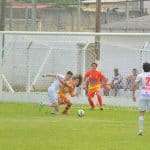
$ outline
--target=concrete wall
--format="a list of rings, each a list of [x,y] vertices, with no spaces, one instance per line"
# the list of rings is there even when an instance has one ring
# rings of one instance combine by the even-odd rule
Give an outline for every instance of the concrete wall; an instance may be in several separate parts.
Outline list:
[[[37,19],[36,28],[37,30],[46,31],[79,31],[78,26],[79,22],[78,21],[78,9],[76,8],[68,8],[62,7],[58,8],[52,7],[53,8],[49,8],[42,10],[37,10]],[[33,30],[32,25],[32,10],[30,9],[13,9],[13,13],[12,18],[10,23],[10,12],[8,8],[7,12],[6,29],[7,30],[18,30],[16,31],[23,30],[27,30],[31,31]],[[95,29],[95,12],[83,11],[81,9],[80,18],[80,31],[94,31]],[[107,12],[104,12],[102,13],[101,22],[103,24],[110,22],[119,21],[125,18],[125,12],[118,12],[111,11]]]

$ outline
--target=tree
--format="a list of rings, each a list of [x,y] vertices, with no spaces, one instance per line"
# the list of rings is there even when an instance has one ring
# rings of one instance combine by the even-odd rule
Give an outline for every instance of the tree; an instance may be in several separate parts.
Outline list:
[[[97,33],[101,32],[101,0],[96,0],[96,21],[95,32],[99,32]],[[95,48],[96,60],[98,60],[99,62],[100,56],[100,36],[95,36]]]
[[[140,0],[140,15],[143,16],[144,14],[144,1],[142,0]]]
[[[0,31],[4,31],[5,29],[5,10],[6,4],[6,0],[0,0]]]
[[[43,3],[49,3],[62,4],[62,5],[65,4],[63,5],[67,4],[65,5],[70,4],[77,4],[78,2],[78,0],[37,0],[37,3],[43,2],[41,3],[45,2]],[[15,1],[22,2],[26,2],[30,3],[33,1],[31,0],[17,0]]]

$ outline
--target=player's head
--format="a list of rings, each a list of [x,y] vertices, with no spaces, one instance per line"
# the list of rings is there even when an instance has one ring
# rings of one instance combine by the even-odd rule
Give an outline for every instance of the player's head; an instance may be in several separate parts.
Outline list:
[[[75,81],[75,86],[78,87],[82,84],[82,75],[76,75],[73,77],[74,83]]]
[[[119,75],[119,71],[118,68],[115,68],[114,70],[114,74],[115,76]]]
[[[65,76],[65,79],[68,80],[72,78],[73,74],[71,71],[68,71]]]
[[[146,62],[144,63],[143,64],[143,71],[146,72],[150,72],[150,63]]]
[[[91,65],[91,69],[96,70],[98,65],[97,63],[92,63]]]

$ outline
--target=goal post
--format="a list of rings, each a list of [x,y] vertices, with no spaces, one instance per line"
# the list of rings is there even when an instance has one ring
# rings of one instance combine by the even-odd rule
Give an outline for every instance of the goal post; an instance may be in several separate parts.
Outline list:
[[[145,53],[146,53],[150,52],[150,41],[146,41],[148,42],[145,42],[143,47],[144,48],[140,49],[140,60],[141,64],[139,65],[143,66],[142,65],[146,60],[148,63],[149,59],[150,58],[145,58]]]

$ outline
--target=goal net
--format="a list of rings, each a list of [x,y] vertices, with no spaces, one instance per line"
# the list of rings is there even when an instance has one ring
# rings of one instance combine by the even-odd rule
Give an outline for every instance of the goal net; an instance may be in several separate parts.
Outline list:
[[[130,89],[126,89],[126,78],[131,72],[133,68],[136,68],[139,73],[142,71],[142,63],[150,60],[150,34],[134,33],[98,33],[100,34],[92,33],[62,33],[56,32],[50,33],[21,32],[0,32],[1,63],[0,66],[0,100],[12,100],[21,101],[38,102],[42,99],[47,99],[47,89],[49,85],[53,82],[54,78],[43,78],[42,75],[49,74],[55,74],[59,73],[64,74],[70,70],[75,74],[77,73],[84,74],[85,70],[89,68],[91,63],[96,61],[95,42],[95,36],[98,35],[100,36],[100,50],[99,68],[108,78],[111,83],[113,76],[113,72],[114,68],[118,68],[119,72],[123,79],[122,78],[123,85],[118,91],[117,96],[114,96],[111,90],[106,98],[105,103],[109,105],[116,106],[136,106],[137,104],[133,103],[131,99],[131,93]],[[83,90],[82,90],[80,98],[77,98],[79,102],[87,103]]]

